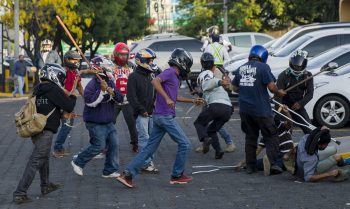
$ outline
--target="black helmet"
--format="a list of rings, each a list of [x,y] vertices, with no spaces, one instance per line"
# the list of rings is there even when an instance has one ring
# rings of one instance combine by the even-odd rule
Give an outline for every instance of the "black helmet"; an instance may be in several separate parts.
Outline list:
[[[80,60],[81,58],[80,54],[76,51],[72,50],[69,51],[64,54],[64,65],[69,68],[79,68],[80,64]],[[71,59],[79,59],[79,62],[76,63],[68,61]]]
[[[291,56],[289,60],[290,71],[293,75],[297,76],[302,75],[305,71],[305,69],[307,65],[307,52],[302,50],[296,50]]]
[[[210,70],[212,69],[214,65],[214,61],[215,59],[213,55],[210,53],[207,52],[203,53],[200,60],[202,68],[205,70]]]
[[[66,79],[66,73],[65,69],[62,68],[61,65],[52,63],[48,63],[44,65],[44,67],[39,70],[39,77],[40,81],[50,81],[54,83],[60,87],[63,88],[65,79]]]
[[[188,73],[190,73],[190,69],[193,63],[193,59],[190,53],[185,50],[182,48],[176,48],[172,53],[170,58],[168,62],[169,65],[172,66],[174,65],[178,67],[180,71],[180,76],[184,78],[187,77]]]

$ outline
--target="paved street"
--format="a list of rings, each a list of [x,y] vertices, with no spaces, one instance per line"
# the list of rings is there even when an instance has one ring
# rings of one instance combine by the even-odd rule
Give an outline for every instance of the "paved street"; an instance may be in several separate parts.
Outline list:
[[[236,172],[232,170],[227,170],[204,174],[193,175],[194,181],[187,185],[169,185],[170,174],[176,151],[176,145],[167,135],[155,155],[155,162],[160,171],[159,175],[145,174],[139,175],[134,180],[137,186],[135,189],[127,189],[114,179],[105,179],[101,177],[104,160],[96,159],[91,161],[84,170],[84,176],[79,176],[74,173],[70,164],[71,156],[59,159],[51,158],[51,181],[64,184],[64,188],[41,198],[38,173],[28,193],[34,202],[19,206],[12,203],[12,195],[22,174],[32,148],[31,141],[22,139],[16,135],[14,124],[14,113],[18,111],[24,100],[7,101],[0,99],[0,202],[0,209],[12,209],[16,208],[31,209],[108,209],[116,208],[151,209],[224,209],[228,208],[275,209],[317,209],[322,208],[327,209],[350,208],[350,181],[339,183],[328,182],[314,183],[301,183],[287,173],[276,176],[265,177],[262,172],[248,176],[245,172]],[[206,155],[194,153],[194,149],[199,145],[193,125],[194,118],[199,112],[200,108],[195,108],[189,115],[185,115],[190,105],[182,104],[177,107],[178,120],[191,141],[193,146],[188,159],[187,168],[188,173],[197,170],[192,168],[193,165],[232,165],[244,158],[244,137],[240,129],[240,121],[236,110],[226,127],[233,136],[237,147],[237,152],[225,154],[223,160],[215,160],[213,149]],[[127,127],[121,114],[117,122],[117,127],[120,145],[120,172],[134,155],[130,148]],[[72,144],[69,148],[72,153],[77,153],[89,144],[88,132],[83,124],[72,130],[71,136],[67,141]],[[333,136],[341,137],[350,135],[349,126],[343,129],[334,131]],[[342,139],[342,151],[350,150],[349,139]],[[80,98],[75,112],[82,113],[83,107],[81,98]],[[297,128],[294,132],[295,138],[300,137],[302,132]],[[186,88],[180,91],[185,92]]]

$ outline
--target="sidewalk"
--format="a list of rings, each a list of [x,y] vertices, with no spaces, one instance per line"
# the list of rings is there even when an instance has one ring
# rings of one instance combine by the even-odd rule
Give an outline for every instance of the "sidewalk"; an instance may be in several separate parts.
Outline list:
[[[0,92],[0,98],[3,97],[13,97],[12,93],[4,93]],[[25,94],[21,97],[28,97],[29,95],[30,94]],[[17,92],[16,97],[19,97],[19,95]]]

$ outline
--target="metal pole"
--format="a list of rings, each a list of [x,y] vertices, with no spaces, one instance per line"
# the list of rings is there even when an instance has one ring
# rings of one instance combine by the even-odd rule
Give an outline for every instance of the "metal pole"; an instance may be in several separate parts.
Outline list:
[[[227,0],[223,0],[223,4],[224,18],[224,29],[223,33],[227,33],[228,28],[228,24],[227,20],[228,22],[227,18],[228,20],[227,13]]]
[[[19,54],[19,0],[15,0],[14,11],[14,54],[15,58],[17,58]]]
[[[172,1],[172,5],[173,3],[172,7],[173,7],[172,17],[173,25],[172,23],[173,29],[172,27],[173,34],[175,31],[175,20],[176,8],[175,1]]]
[[[157,0],[158,7],[157,16],[158,29],[158,33],[160,33],[160,24],[159,13],[160,7],[159,0]]]

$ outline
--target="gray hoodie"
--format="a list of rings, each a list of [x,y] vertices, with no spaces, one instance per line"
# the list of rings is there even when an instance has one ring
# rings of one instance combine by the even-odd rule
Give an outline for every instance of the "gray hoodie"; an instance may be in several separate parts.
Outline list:
[[[204,70],[206,71],[201,72],[199,76],[198,77],[199,85],[201,88],[203,92],[203,97],[207,104],[218,103],[225,104],[231,106],[232,106],[231,101],[225,89],[221,86],[219,84],[220,79],[214,77],[214,76],[213,72],[209,70]]]

